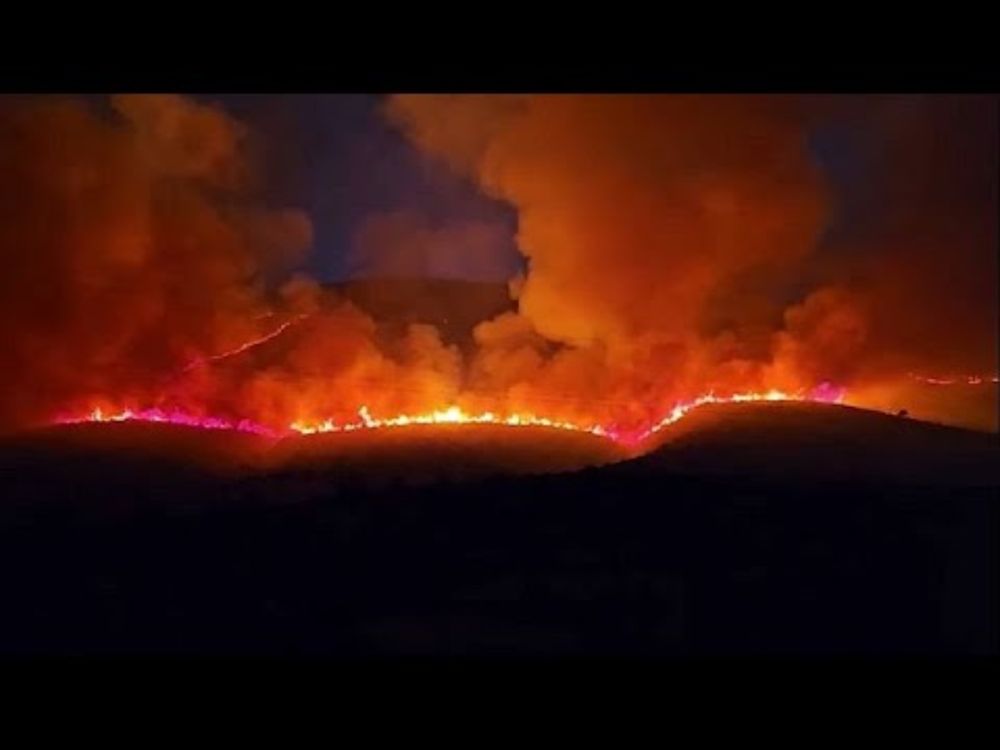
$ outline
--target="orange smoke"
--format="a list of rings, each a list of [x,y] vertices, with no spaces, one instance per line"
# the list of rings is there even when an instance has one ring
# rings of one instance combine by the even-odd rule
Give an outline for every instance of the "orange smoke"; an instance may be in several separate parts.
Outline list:
[[[516,206],[519,217],[518,247],[528,260],[528,272],[517,286],[518,312],[484,324],[476,331],[479,348],[472,360],[472,378],[477,388],[502,391],[534,404],[555,393],[587,412],[654,423],[680,399],[696,397],[712,389],[765,391],[773,386],[793,391],[849,375],[849,357],[864,332],[863,322],[850,327],[847,295],[825,290],[787,313],[788,329],[773,325],[781,310],[763,310],[762,335],[744,315],[705,331],[707,313],[721,291],[753,273],[777,274],[794,267],[814,248],[828,209],[825,184],[807,152],[803,117],[792,100],[749,97],[700,97],[528,96],[522,97],[402,96],[391,99],[386,110],[420,148],[476,180],[486,192]],[[830,352],[830,339],[847,336]]]
[[[741,96],[405,96],[390,99],[386,112],[422,151],[475,180],[486,193],[515,205],[519,218],[518,246],[529,268],[517,285],[520,322],[491,323],[478,370],[484,386],[571,394],[591,404],[608,395],[649,415],[664,411],[672,399],[690,398],[713,388],[792,391],[828,381],[851,387],[887,381],[902,389],[908,368],[932,369],[943,364],[997,370],[996,205],[996,101],[988,98],[829,98]],[[867,185],[876,214],[855,219],[859,236],[824,240],[821,235],[842,210],[846,196],[836,195],[808,146],[810,127],[831,123],[851,123],[870,140],[857,146],[873,173]],[[937,136],[961,127],[962,137]],[[934,411],[934,418],[948,420],[946,408]],[[545,355],[540,339],[556,347]]]
[[[976,209],[956,207],[962,226],[934,217],[922,236],[920,216],[940,194],[940,185],[920,183],[910,202],[888,181],[885,224],[865,242],[840,240],[847,251],[823,255],[823,234],[838,209],[832,186],[809,148],[808,134],[817,117],[852,117],[855,106],[788,97],[712,96],[403,96],[387,99],[386,114],[421,152],[442,162],[518,212],[517,245],[528,267],[510,283],[512,308],[475,326],[464,343],[428,322],[378,319],[307,277],[291,275],[311,241],[311,224],[300,211],[265,208],[257,198],[257,170],[244,149],[245,128],[220,110],[177,96],[113,96],[106,109],[67,98],[0,99],[0,234],[8,266],[0,278],[0,331],[8,350],[0,378],[0,426],[14,428],[53,420],[149,420],[278,434],[446,423],[526,424],[584,431],[635,443],[703,403],[768,399],[822,400],[894,408],[906,372],[995,372],[995,342],[977,316],[997,295],[956,249],[990,236]],[[355,261],[369,274],[428,274],[475,255],[477,269],[504,244],[496,228],[474,220],[434,226],[405,209],[369,218],[358,234]],[[919,123],[892,160],[904,173],[926,136]],[[952,159],[930,158],[934,174],[948,176]],[[922,294],[943,312],[915,311]],[[958,323],[954,346],[934,344]],[[901,262],[912,245],[915,263]]]
[[[242,128],[221,111],[174,96],[112,96],[107,112],[69,98],[10,98],[0,101],[0,245],[4,253],[4,271],[0,276],[0,337],[5,343],[4,367],[0,371],[0,425],[23,424],[46,418],[65,403],[86,395],[135,394],[155,401],[167,375],[192,360],[232,348],[265,332],[260,316],[268,310],[262,285],[263,276],[298,258],[309,242],[310,223],[300,212],[264,210],[252,200],[252,171],[241,155]]]

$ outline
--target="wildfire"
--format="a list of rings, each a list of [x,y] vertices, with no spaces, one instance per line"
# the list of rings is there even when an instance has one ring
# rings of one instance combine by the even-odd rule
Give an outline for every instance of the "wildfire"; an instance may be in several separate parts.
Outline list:
[[[677,422],[693,410],[703,405],[750,402],[811,402],[840,403],[844,395],[844,390],[824,384],[810,392],[789,393],[776,390],[743,393],[721,396],[709,393],[688,401],[680,402],[658,421],[642,429],[625,430],[617,426],[556,420],[530,413],[499,414],[492,412],[470,413],[455,405],[421,414],[406,414],[381,418],[372,416],[366,404],[359,407],[356,421],[339,422],[329,419],[312,421],[296,420],[284,428],[274,428],[245,419],[237,421],[219,417],[194,415],[178,410],[164,410],[156,408],[107,411],[98,407],[81,416],[60,416],[55,421],[60,424],[121,422],[167,423],[206,429],[242,431],[275,438],[293,435],[308,435],[406,427],[420,425],[448,425],[485,424],[509,427],[536,427],[591,434],[627,446],[635,446],[666,427]]]
[[[204,429],[240,431],[269,436],[279,436],[279,432],[260,424],[245,419],[236,421],[218,417],[193,415],[176,409],[167,411],[156,408],[134,410],[129,408],[108,412],[99,407],[96,407],[88,413],[79,417],[60,416],[54,421],[59,424],[130,422],[166,423]]]
[[[184,367],[182,372],[186,372],[197,367],[229,358],[246,352],[278,337],[289,328],[308,317],[308,315],[302,314],[284,322],[268,333],[244,343],[230,350],[206,357],[193,360]]]
[[[639,441],[679,421],[695,408],[708,404],[738,403],[767,401],[771,402],[794,401],[811,401],[825,403],[840,403],[845,395],[844,389],[831,388],[825,384],[808,395],[800,393],[790,394],[777,390],[772,390],[762,393],[743,393],[725,397],[719,397],[710,393],[688,402],[679,404],[673,408],[669,414],[653,425],[644,433],[640,435]]]
[[[489,411],[476,414],[471,414],[456,406],[423,414],[411,415],[400,415],[395,417],[380,419],[372,417],[366,406],[362,405],[358,411],[359,421],[338,424],[329,419],[321,422],[295,421],[290,426],[290,430],[303,435],[334,432],[348,432],[363,429],[372,429],[413,426],[417,425],[472,424],[489,424],[516,427],[540,427],[590,433],[595,435],[614,439],[615,434],[596,424],[584,425],[528,414],[515,413],[507,416],[498,415]]]
[[[996,384],[1000,381],[1000,377],[996,376],[982,375],[960,375],[945,377],[934,377],[924,376],[913,373],[908,373],[910,378],[919,382],[931,385],[943,386],[948,385],[967,385]]]

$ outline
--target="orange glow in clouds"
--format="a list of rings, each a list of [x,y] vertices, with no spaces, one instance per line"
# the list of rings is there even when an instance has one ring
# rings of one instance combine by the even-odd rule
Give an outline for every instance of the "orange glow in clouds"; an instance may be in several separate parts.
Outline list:
[[[372,115],[439,176],[501,206],[503,216],[424,204],[428,194],[368,212],[345,248],[344,268],[363,269],[363,279],[329,284],[306,274],[316,218],[292,205],[274,205],[256,134],[217,103],[177,96],[123,95],[104,101],[58,96],[0,98],[0,245],[6,256],[0,283],[0,337],[5,345],[0,372],[0,433],[56,422],[154,422],[279,437],[438,425],[479,424],[579,432],[634,447],[704,404],[759,401],[832,402],[976,429],[996,430],[996,371],[996,104],[993,98],[882,98],[838,100],[791,96],[409,95],[385,97]],[[844,187],[815,148],[813,135],[825,126],[857,128],[859,154],[879,153],[864,173],[881,216],[862,232],[833,232]],[[458,278],[493,278],[517,252],[523,273],[487,284]],[[370,171],[394,177],[392,159]]]

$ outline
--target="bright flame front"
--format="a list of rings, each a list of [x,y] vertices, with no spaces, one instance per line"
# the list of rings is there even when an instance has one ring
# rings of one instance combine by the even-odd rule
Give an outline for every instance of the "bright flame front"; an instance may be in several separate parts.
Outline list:
[[[298,434],[307,435],[399,428],[420,425],[447,425],[484,424],[511,427],[533,427],[591,434],[627,446],[635,446],[666,427],[677,422],[694,409],[703,405],[765,401],[774,402],[804,402],[841,403],[844,390],[824,384],[810,392],[789,393],[781,391],[751,392],[720,396],[709,393],[689,401],[680,402],[656,422],[637,429],[624,429],[616,426],[558,420],[531,413],[498,414],[490,411],[470,413],[455,405],[425,413],[378,417],[373,416],[366,405],[359,406],[356,420],[338,422],[328,418],[315,420],[299,419],[284,427],[277,428],[246,420],[232,420],[219,417],[194,415],[178,410],[164,410],[156,408],[107,410],[97,407],[82,415],[57,417],[56,423],[146,422],[175,424],[206,429],[232,430],[274,437]]]

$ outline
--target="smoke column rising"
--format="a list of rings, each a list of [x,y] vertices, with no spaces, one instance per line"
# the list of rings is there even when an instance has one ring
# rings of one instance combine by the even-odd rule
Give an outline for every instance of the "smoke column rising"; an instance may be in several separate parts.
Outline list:
[[[387,113],[421,150],[475,180],[485,192],[515,205],[519,217],[518,246],[530,265],[519,291],[520,324],[507,323],[508,329],[530,330],[567,348],[529,378],[542,383],[561,361],[572,360],[553,387],[615,393],[626,401],[651,403],[710,388],[791,388],[830,380],[844,385],[899,384],[911,369],[995,373],[997,365],[997,193],[996,100],[986,97],[530,96],[519,97],[401,96],[388,102]],[[809,134],[822,126],[847,133],[864,177],[868,215],[848,216],[849,186],[836,184],[809,146]],[[838,221],[854,230],[829,241],[829,228]]]
[[[527,270],[510,281],[513,309],[478,325],[464,347],[430,324],[385,325],[314,280],[296,273],[311,242],[311,219],[296,209],[262,205],[258,166],[248,156],[246,128],[217,107],[174,96],[112,96],[106,108],[59,96],[0,99],[0,236],[7,268],[0,282],[0,333],[8,344],[0,400],[0,424],[9,429],[43,422],[66,410],[161,408],[280,426],[303,420],[355,420],[360,404],[381,418],[458,406],[471,412],[530,412],[557,420],[642,426],[663,418],[678,402],[708,393],[807,392],[826,383],[846,387],[856,403],[891,408],[917,386],[905,373],[996,372],[996,184],[996,100],[971,97],[842,98],[691,96],[405,96],[387,98],[383,114],[423,155],[517,212],[516,244]],[[438,226],[404,204],[396,212],[371,216],[358,232],[352,261],[371,275],[446,275],[449,268],[484,269],[505,250],[505,229],[472,216]],[[809,140],[820,127],[843,133],[864,177],[865,199],[857,201]],[[926,407],[928,417],[979,424],[983,410]]]

